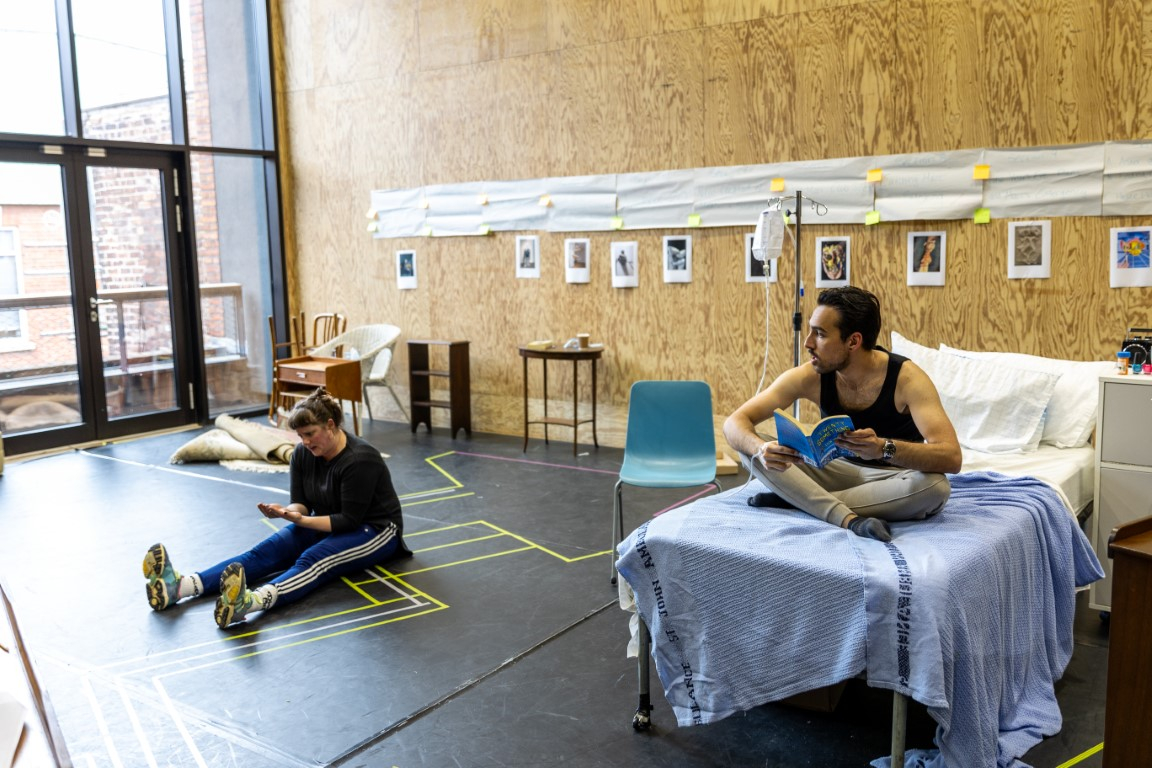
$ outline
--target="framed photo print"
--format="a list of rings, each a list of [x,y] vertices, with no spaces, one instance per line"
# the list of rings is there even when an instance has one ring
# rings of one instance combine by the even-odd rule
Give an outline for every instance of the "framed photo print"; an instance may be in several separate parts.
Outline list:
[[[907,284],[911,286],[943,286],[945,282],[946,256],[946,233],[942,231],[934,232],[909,232],[907,244]]]
[[[566,282],[571,283],[588,283],[590,279],[590,270],[589,266],[590,254],[590,239],[565,239],[565,248]]]
[[[817,237],[816,242],[816,287],[820,288],[843,287],[849,285],[850,255],[850,237]]]
[[[532,236],[516,236],[516,254],[515,261],[517,278],[540,278],[539,237],[532,234]]]
[[[679,235],[675,236],[664,236],[663,241],[663,259],[664,283],[690,283],[692,278],[692,240],[690,236]]]
[[[1146,227],[1111,228],[1110,257],[1110,287],[1123,287],[1152,286],[1152,264],[1150,264],[1150,249],[1152,249],[1152,228]]]
[[[412,250],[402,250],[396,252],[397,266],[397,280],[398,288],[402,290],[414,289],[417,287],[416,268],[416,252]]]
[[[614,288],[638,287],[638,263],[637,259],[638,243],[634,241],[628,242],[611,242],[609,251],[612,282]]]
[[[1032,221],[1028,222],[1010,222],[1008,233],[1008,279],[1035,278],[1051,278],[1050,261],[1051,246],[1050,221]]]
[[[752,253],[752,245],[755,237],[754,233],[747,233],[745,237],[745,282],[751,283],[758,282],[766,282],[773,283],[777,282],[777,259],[772,259],[763,262],[755,258]]]

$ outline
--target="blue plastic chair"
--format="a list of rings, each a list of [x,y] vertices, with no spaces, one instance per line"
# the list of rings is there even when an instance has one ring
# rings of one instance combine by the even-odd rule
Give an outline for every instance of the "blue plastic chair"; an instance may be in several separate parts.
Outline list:
[[[624,460],[616,483],[612,527],[612,582],[616,583],[615,550],[624,535],[623,524],[622,493],[624,485],[652,488],[677,488],[712,485],[719,491],[721,487],[716,478],[716,457],[711,390],[707,383],[700,381],[638,381],[633,384],[630,391]]]

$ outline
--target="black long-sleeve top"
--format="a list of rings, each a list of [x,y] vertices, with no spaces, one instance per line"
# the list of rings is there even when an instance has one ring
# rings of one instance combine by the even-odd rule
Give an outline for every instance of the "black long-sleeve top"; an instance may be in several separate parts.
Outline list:
[[[291,502],[304,505],[312,516],[329,516],[333,533],[349,532],[366,523],[382,530],[390,522],[396,525],[398,536],[402,537],[403,529],[401,505],[392,483],[389,470],[379,450],[361,438],[346,432],[347,442],[345,448],[330,461],[315,456],[303,445],[296,446],[290,461],[291,480],[290,484]]]

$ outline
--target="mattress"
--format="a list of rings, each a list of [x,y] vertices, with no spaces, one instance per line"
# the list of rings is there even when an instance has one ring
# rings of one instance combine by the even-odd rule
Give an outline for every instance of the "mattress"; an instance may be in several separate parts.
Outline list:
[[[963,448],[962,473],[990,471],[1013,477],[1034,477],[1056,490],[1072,514],[1077,514],[1084,510],[1094,499],[1095,448],[1090,445],[1077,448],[1058,448],[1048,445],[1042,445],[1034,452],[1007,454],[1002,453],[990,454]]]

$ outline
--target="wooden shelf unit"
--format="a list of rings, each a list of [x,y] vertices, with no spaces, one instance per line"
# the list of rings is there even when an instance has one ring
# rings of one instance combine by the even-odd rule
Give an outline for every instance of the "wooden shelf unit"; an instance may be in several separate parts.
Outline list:
[[[471,437],[471,418],[469,341],[459,340],[448,341],[438,340],[408,340],[410,403],[410,422],[413,433],[422,422],[432,431],[432,408],[449,409],[451,435],[454,439],[461,428]],[[432,399],[432,382],[434,378],[445,379],[449,400]],[[431,350],[440,347],[447,347],[446,360],[433,361]],[[446,363],[446,368],[433,368],[433,362],[440,364]],[[444,358],[444,354],[437,354],[436,358]]]

